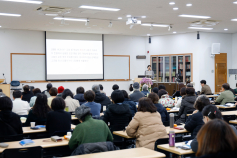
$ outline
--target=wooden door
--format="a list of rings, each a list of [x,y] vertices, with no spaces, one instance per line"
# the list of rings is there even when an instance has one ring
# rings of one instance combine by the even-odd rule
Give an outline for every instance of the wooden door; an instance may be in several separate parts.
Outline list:
[[[227,83],[227,53],[222,53],[215,55],[215,92],[220,92],[222,84],[225,83]]]

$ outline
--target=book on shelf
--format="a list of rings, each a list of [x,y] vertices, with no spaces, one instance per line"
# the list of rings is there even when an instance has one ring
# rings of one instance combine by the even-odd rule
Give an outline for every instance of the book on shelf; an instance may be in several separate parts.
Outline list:
[[[183,69],[183,64],[179,64],[179,69]]]
[[[191,72],[186,72],[186,76],[191,76]]]
[[[167,72],[166,71],[165,76],[169,76],[169,72]]]
[[[187,64],[186,67],[186,69],[190,69],[190,64]]]
[[[186,62],[190,62],[190,56],[186,56],[185,59]]]

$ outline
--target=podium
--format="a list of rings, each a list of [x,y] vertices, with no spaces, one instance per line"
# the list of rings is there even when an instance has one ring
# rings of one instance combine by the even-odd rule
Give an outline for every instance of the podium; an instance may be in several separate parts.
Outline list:
[[[0,89],[2,89],[2,92],[7,96],[10,98],[10,84],[0,84]]]

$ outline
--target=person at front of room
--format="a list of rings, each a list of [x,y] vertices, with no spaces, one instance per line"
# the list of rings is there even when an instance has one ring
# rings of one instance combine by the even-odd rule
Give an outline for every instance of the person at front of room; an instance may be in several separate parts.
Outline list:
[[[154,77],[154,71],[152,71],[151,66],[152,65],[148,65],[147,68],[147,70],[145,72],[145,76],[151,78],[153,81]],[[151,72],[151,76],[150,74]]]
[[[212,92],[209,86],[207,84],[206,86],[206,81],[205,80],[201,80],[200,82],[202,87],[201,90],[201,94],[210,95],[212,95]]]
[[[233,94],[231,90],[230,92],[230,85],[228,83],[224,83],[221,88],[221,93],[216,100],[216,104],[215,102],[216,106],[217,104],[224,105],[228,102],[235,102],[234,98],[235,99]]]

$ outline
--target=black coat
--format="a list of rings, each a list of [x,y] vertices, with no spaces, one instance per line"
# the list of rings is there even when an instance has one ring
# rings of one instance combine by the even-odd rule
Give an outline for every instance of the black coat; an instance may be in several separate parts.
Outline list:
[[[84,97],[84,94],[76,94],[74,97],[74,99],[78,100],[80,104],[81,105],[82,105],[87,102]]]
[[[58,110],[56,111],[52,111],[47,114],[46,129],[49,133],[50,136],[52,136],[55,131],[66,131],[66,130],[70,131],[71,129],[71,114],[68,112],[62,110]]]
[[[179,97],[181,96],[180,91],[176,91],[173,95],[172,98]]]
[[[33,110],[30,110],[28,115],[27,118],[26,122],[25,122],[24,126],[30,126],[30,122],[35,122],[36,125],[45,125],[46,123],[46,116],[45,118],[36,116],[32,111]]]
[[[103,93],[99,92],[95,92],[95,96],[96,94],[94,101],[94,102],[102,104],[101,105],[101,112],[103,112],[103,105],[107,105],[106,106],[111,104],[111,102],[109,98]]]
[[[202,112],[198,112],[194,114],[190,116],[189,116],[185,124],[185,127],[184,127],[187,131],[191,132],[191,138],[194,139],[199,131],[203,125],[204,125]]]
[[[237,150],[230,152],[219,152],[215,154],[205,155],[197,158],[236,158],[237,156]]]
[[[163,123],[169,121],[169,115],[167,111],[163,106],[162,104],[158,103],[153,105],[157,106],[156,107],[158,112],[160,113],[161,117]]]
[[[32,92],[30,91],[28,92],[23,92],[22,95],[22,99],[23,101],[27,101],[29,104],[31,97],[33,97],[34,96]]]
[[[9,110],[3,110],[5,111],[0,111],[0,137],[5,136],[21,134],[23,134],[22,127],[22,122],[21,124],[20,116],[16,114]]]
[[[125,98],[123,104],[128,104],[130,108],[132,115],[133,117],[137,111],[136,103],[135,102],[130,100],[131,99]]]

